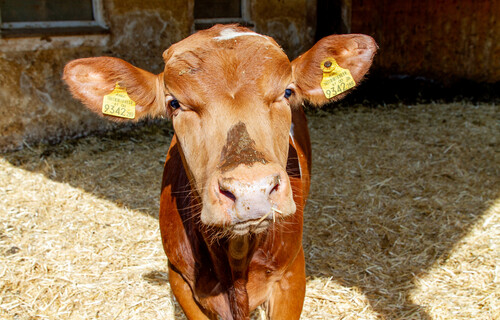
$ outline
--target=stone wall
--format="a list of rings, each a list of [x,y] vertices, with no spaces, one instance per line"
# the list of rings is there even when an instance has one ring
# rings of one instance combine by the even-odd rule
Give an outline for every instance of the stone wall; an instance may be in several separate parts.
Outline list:
[[[190,34],[192,23],[192,1],[176,0],[103,0],[104,18],[110,33],[79,36],[68,36],[12,38],[4,38],[0,40],[0,151],[14,150],[37,142],[56,142],[69,137],[76,137],[99,131],[107,130],[117,125],[100,118],[89,111],[71,97],[61,79],[63,67],[66,63],[75,58],[105,55],[123,58],[140,67],[153,72],[161,72],[163,65],[161,54],[165,48]]]
[[[304,0],[289,0],[285,1],[281,0],[251,0],[251,18],[255,25],[255,31],[264,34],[271,36],[280,44],[291,59],[296,57],[309,49],[314,43],[314,37],[316,30],[316,2]]]

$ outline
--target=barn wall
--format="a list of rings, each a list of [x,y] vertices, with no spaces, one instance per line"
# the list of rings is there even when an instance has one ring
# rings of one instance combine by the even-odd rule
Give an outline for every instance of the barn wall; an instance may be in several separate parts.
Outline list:
[[[88,111],[78,102],[71,97],[61,79],[63,67],[69,61],[76,58],[105,55],[118,57],[128,61],[137,66],[155,73],[161,72],[163,67],[162,52],[172,44],[188,36],[194,28],[193,19],[194,0],[103,0],[104,17],[110,33],[97,35],[18,38],[0,38],[0,152],[21,148],[27,144],[42,142],[56,142],[68,137],[76,137],[94,132],[107,130],[117,125],[102,119]],[[256,31],[275,37],[289,55],[294,57],[306,50],[312,45],[315,28],[315,2],[304,0],[243,0],[249,12],[250,22]]]
[[[415,0],[401,1],[379,0],[352,0],[351,15],[351,32],[368,34],[373,36],[381,47],[375,61],[375,69],[387,75],[404,75],[421,76],[449,83],[464,79],[480,82],[500,82],[500,0]]]

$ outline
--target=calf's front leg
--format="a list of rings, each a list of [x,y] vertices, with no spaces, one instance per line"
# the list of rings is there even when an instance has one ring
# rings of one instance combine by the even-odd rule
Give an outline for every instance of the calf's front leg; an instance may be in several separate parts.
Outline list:
[[[267,305],[267,315],[269,320],[286,320],[299,319],[302,311],[305,294],[306,281],[305,278],[305,262],[303,249],[301,248],[299,253],[290,267],[284,274],[282,279],[278,281],[274,284],[270,298]]]
[[[179,303],[185,314],[188,319],[197,320],[210,320],[217,319],[217,316],[207,311],[201,309],[201,308],[195,300],[191,288],[181,275],[177,272],[169,264],[169,280],[172,291],[175,297]]]

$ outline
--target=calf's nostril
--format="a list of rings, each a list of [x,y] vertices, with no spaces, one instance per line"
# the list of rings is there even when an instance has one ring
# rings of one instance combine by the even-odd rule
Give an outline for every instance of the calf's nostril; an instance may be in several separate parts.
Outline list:
[[[234,202],[236,201],[236,197],[233,193],[226,189],[223,189],[225,188],[219,186],[219,192],[223,195],[229,199]]]
[[[269,194],[270,196],[273,192],[278,191],[280,185],[279,182],[278,183],[277,182],[271,190]]]
[[[272,181],[271,185],[274,186],[270,189],[269,194],[270,196],[273,192],[278,191],[280,184],[280,178],[279,176],[275,176]]]

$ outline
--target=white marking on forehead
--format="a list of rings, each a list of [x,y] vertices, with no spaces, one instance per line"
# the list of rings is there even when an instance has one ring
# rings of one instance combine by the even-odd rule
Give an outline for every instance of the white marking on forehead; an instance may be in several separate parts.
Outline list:
[[[228,40],[243,36],[259,36],[264,38],[266,39],[268,38],[260,34],[252,32],[238,32],[233,29],[225,29],[220,32],[220,36],[216,37],[213,38],[218,41]]]

